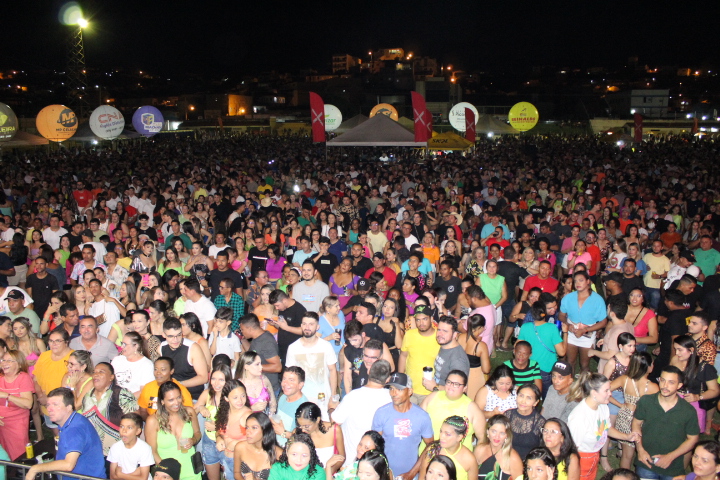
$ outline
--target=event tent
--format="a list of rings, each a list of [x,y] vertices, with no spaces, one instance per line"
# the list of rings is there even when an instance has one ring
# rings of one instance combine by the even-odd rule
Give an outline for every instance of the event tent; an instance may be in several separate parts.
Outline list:
[[[403,146],[422,147],[426,146],[426,142],[415,142],[414,134],[395,121],[384,115],[380,114],[374,116],[363,123],[343,134],[327,142],[327,146]]]
[[[427,142],[427,147],[431,149],[444,150],[465,150],[473,146],[473,143],[458,135],[453,132],[448,131],[448,132],[441,133],[434,136]]]
[[[18,130],[12,140],[0,142],[0,148],[13,148],[35,146],[48,145],[49,141],[43,137],[31,134],[27,132]]]
[[[491,115],[485,114],[480,114],[476,126],[476,135],[492,133],[495,135],[510,134],[519,134],[520,132],[514,128]]]
[[[86,142],[94,141],[101,142],[104,140],[93,133],[88,122],[84,122],[79,125],[75,134],[67,141]],[[129,130],[127,124],[118,138],[116,139],[130,139],[139,138],[142,136],[133,130]]]
[[[344,133],[361,124],[368,120],[367,116],[359,114],[341,123],[338,127],[332,132],[338,134]]]

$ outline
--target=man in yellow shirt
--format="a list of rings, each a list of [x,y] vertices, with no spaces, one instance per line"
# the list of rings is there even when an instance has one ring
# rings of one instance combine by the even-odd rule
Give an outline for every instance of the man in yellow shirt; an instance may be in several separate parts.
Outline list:
[[[41,354],[35,365],[34,373],[36,380],[42,391],[46,395],[55,389],[66,385],[62,385],[62,379],[67,371],[67,362],[71,353],[74,351],[69,346],[69,335],[65,329],[59,328],[52,331],[49,336],[48,343],[49,349]],[[46,426],[52,430],[54,435],[58,435],[58,426],[52,422],[48,416],[48,410],[43,402],[42,409]]]
[[[655,240],[652,245],[652,252],[644,255],[643,260],[648,267],[643,279],[646,289],[648,306],[654,310],[657,311],[661,298],[660,289],[662,285],[662,280],[667,278],[667,274],[670,269],[670,261],[663,253],[663,243],[659,240]]]
[[[425,397],[431,393],[422,385],[423,375],[423,368],[429,367],[431,372],[440,348],[436,338],[436,333],[433,327],[429,307],[422,305],[415,309],[415,321],[417,328],[406,331],[403,341],[399,361],[398,372],[407,374],[413,382],[414,390],[411,400],[415,404],[419,405]]]
[[[139,409],[138,413],[145,419],[157,411],[159,389],[161,385],[169,381],[173,381],[172,376],[174,373],[174,361],[168,357],[159,357],[154,363],[154,371],[155,381],[148,383],[142,388],[140,396],[138,400]],[[175,381],[180,388],[182,395],[184,406],[189,407],[193,406],[191,395],[185,386]]]

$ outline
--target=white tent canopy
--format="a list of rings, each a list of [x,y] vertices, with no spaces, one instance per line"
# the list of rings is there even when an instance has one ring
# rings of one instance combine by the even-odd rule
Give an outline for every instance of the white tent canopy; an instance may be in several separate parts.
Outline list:
[[[327,146],[403,146],[422,147],[426,146],[426,142],[415,142],[414,134],[392,119],[382,114],[378,114],[345,133],[327,142]]]
[[[511,134],[519,134],[520,132],[509,125],[488,114],[480,114],[476,126],[476,134],[484,134],[493,133],[494,135]]]

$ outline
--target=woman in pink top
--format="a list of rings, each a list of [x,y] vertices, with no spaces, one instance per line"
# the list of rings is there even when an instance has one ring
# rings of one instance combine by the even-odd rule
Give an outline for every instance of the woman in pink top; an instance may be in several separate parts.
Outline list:
[[[268,246],[268,259],[266,263],[266,268],[270,281],[274,285],[276,285],[278,280],[282,277],[282,273],[284,265],[287,264],[287,260],[281,256],[279,244],[275,243]]]
[[[568,254],[567,263],[568,270],[571,272],[574,272],[575,265],[582,263],[589,267],[592,261],[591,255],[587,251],[587,246],[585,240],[577,240],[575,244],[574,250]]]
[[[645,351],[649,345],[657,343],[659,336],[658,324],[655,312],[644,304],[644,293],[642,289],[637,288],[630,291],[628,310],[625,319],[634,329],[634,335],[636,338],[638,351]]]

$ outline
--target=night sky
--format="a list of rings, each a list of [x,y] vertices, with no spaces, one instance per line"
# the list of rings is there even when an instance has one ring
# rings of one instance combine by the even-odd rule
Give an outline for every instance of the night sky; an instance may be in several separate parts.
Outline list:
[[[344,2],[253,0],[90,0],[80,2],[92,26],[84,38],[88,66],[102,68],[125,67],[170,75],[185,72],[211,76],[251,74],[269,70],[294,73],[301,68],[328,69],[332,53],[348,53],[368,59],[367,50],[388,47],[402,47],[418,56],[430,56],[464,71],[537,65],[577,66],[582,67],[623,65],[629,56],[638,55],[641,64],[700,67],[718,59],[712,54],[716,42],[714,2],[641,1],[637,0],[599,2],[587,0],[549,2],[506,0],[491,2],[471,0],[400,0]],[[65,40],[70,28],[60,25],[57,14],[64,2],[49,0],[7,0],[2,3],[3,26],[0,68],[65,68]]]

